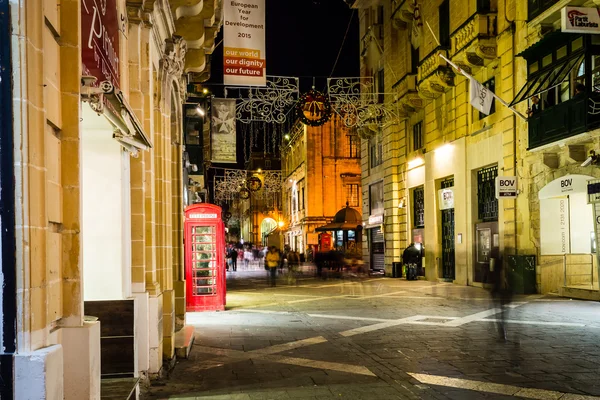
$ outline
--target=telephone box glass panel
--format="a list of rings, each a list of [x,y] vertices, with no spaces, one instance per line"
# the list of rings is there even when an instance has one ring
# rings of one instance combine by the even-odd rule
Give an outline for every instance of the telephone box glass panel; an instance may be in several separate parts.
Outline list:
[[[212,295],[216,294],[217,286],[217,277],[216,231],[214,226],[196,226],[193,229],[192,241],[191,245],[192,251],[192,274],[193,278],[192,283],[192,293],[195,295]]]

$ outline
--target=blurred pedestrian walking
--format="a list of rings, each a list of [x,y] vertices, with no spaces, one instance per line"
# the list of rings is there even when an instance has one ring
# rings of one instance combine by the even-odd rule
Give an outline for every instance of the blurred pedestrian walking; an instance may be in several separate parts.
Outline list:
[[[276,286],[276,279],[277,269],[279,265],[280,261],[280,255],[278,250],[275,246],[271,246],[265,258],[266,264],[269,269],[270,283],[272,287]]]
[[[508,307],[512,300],[512,292],[508,277],[507,269],[503,264],[502,259],[492,259],[490,267],[492,269],[491,274],[493,280],[492,295],[495,307],[500,311],[497,315],[497,327],[499,339],[503,341],[507,341],[506,322],[510,308]]]

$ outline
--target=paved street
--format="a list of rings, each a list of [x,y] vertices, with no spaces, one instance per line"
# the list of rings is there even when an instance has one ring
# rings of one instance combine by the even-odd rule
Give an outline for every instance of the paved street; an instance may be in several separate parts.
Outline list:
[[[189,359],[178,362],[169,379],[157,382],[144,394],[143,399],[482,399],[505,399],[514,398],[574,400],[600,398],[600,304],[538,295],[516,297],[503,311],[495,307],[486,290],[443,283],[372,277],[361,282],[348,279],[315,279],[308,273],[295,284],[289,284],[282,276],[276,288],[267,287],[265,271],[242,272],[228,273],[227,311],[223,312],[189,313],[187,323],[196,326],[196,340]],[[503,318],[506,322],[508,341],[500,340],[496,324]]]

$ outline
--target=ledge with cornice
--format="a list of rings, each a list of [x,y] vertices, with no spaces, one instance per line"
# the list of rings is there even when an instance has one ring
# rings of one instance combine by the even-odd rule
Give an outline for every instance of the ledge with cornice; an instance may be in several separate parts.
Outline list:
[[[451,34],[451,46],[450,55],[452,60],[467,72],[474,73],[480,68],[487,65],[497,58],[497,45],[496,41],[497,27],[496,20],[498,16],[494,13],[482,14],[476,13]]]
[[[398,105],[400,115],[407,116],[424,107],[425,103],[424,99],[418,94],[417,87],[417,74],[407,74],[396,82],[392,87],[395,94],[395,99]]]
[[[454,80],[455,74],[453,70],[440,56],[441,54],[447,57],[449,52],[441,47],[438,47],[423,59],[418,69],[418,92],[421,97],[425,99],[429,99],[436,98],[447,91],[455,85]]]
[[[175,34],[185,39],[188,45],[188,54],[185,61],[185,72],[202,73],[207,67],[206,54],[210,54],[214,48],[214,42],[216,34],[220,28],[222,23],[222,0],[170,0],[170,5],[175,23]]]

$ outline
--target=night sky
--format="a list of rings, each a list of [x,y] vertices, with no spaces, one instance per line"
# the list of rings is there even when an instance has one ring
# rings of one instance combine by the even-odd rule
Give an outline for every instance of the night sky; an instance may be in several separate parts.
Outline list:
[[[267,75],[300,77],[301,92],[311,89],[314,75],[316,89],[324,91],[326,86],[326,80],[330,75],[345,35],[351,16],[352,22],[337,65],[332,77],[359,77],[359,48],[358,15],[342,0],[266,0],[266,43]],[[217,86],[223,82],[222,61],[223,44],[221,42],[213,54],[211,69],[211,78],[206,84],[216,84],[212,91],[216,95],[221,94]],[[222,29],[217,40],[217,44],[222,40]]]
[[[342,0],[266,0],[266,59],[267,75],[272,76],[300,77],[300,94],[309,91],[314,83],[316,89],[326,93],[327,77],[359,77],[359,42],[358,15]],[[208,87],[214,97],[223,97],[223,35],[222,30],[215,41],[219,44],[213,53],[211,64],[211,78],[203,84]],[[244,156],[249,149],[244,150],[241,128],[242,123],[238,123],[237,142],[237,164],[215,164],[207,172],[208,187],[212,189],[213,175],[223,175],[223,168],[244,168]],[[288,130],[289,126],[280,125],[271,129]],[[342,51],[332,75],[332,70],[341,47]],[[350,26],[344,43],[344,38],[350,22]],[[291,119],[286,123],[291,124],[295,120]]]

